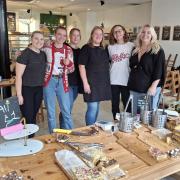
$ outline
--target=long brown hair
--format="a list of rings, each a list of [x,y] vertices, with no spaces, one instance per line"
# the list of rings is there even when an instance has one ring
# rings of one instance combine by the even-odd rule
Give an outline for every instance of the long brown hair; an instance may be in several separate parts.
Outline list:
[[[95,31],[99,29],[100,30],[102,31],[103,37],[101,42],[100,43],[100,47],[103,47],[104,34],[103,30],[100,26],[96,26],[92,29],[88,43],[89,45],[93,47],[93,41],[92,37]]]
[[[114,25],[111,29],[109,37],[109,43],[112,45],[117,43],[117,41],[114,36],[114,29],[117,27],[121,27],[124,32],[124,37],[123,38],[125,43],[128,42],[129,38],[128,34],[124,26],[120,25]]]

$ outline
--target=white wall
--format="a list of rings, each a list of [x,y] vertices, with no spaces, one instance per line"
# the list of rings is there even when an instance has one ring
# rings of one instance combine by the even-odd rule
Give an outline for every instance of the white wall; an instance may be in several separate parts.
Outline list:
[[[125,6],[115,9],[103,11],[104,10],[97,12],[92,12],[94,11],[79,13],[73,14],[73,16],[72,17],[68,17],[68,27],[76,27],[80,28],[82,36],[81,45],[87,42],[91,31],[92,29],[95,25],[99,25],[103,22],[105,26],[104,31],[105,33],[109,32],[113,25],[117,24],[121,24],[128,28],[133,27],[137,27],[151,22],[151,3],[135,6]]]
[[[106,10],[105,12],[102,8],[102,11],[94,12],[93,11],[83,12],[73,13],[73,16],[68,16],[67,14],[67,22],[68,32],[73,27],[78,27],[81,31],[82,37],[80,46],[81,45],[85,44],[88,40],[92,29],[95,25],[99,25],[103,22],[105,26],[104,30],[105,32],[109,32],[113,25],[117,24],[121,24],[128,28],[136,27],[141,26],[144,24],[152,22],[151,21],[151,3],[135,6],[125,6],[114,9]],[[33,20],[31,24],[30,29],[31,32],[35,30],[39,29],[40,15],[41,12],[36,12],[38,11],[33,10],[32,13]],[[16,11],[17,19],[29,19],[30,15],[25,10],[24,12],[20,11]],[[17,31],[23,32],[27,32],[27,26],[25,26],[22,22],[17,20]]]
[[[72,27],[76,27],[80,29],[81,31],[81,41],[80,46],[81,46],[86,43],[89,37],[88,31],[88,27],[89,27],[91,23],[90,24],[88,20],[90,15],[86,12],[82,12],[78,13],[74,13],[73,16],[67,18],[67,21],[68,33],[69,31]],[[95,20],[92,21],[96,22]]]
[[[180,41],[173,41],[173,30],[174,26],[179,25],[180,25],[180,0],[152,0],[152,7],[151,24],[155,26],[160,26],[161,28],[160,38],[161,40],[162,31],[162,27],[165,26],[171,26],[171,33],[170,40],[166,41],[160,40],[160,43],[164,49],[166,54],[166,58],[171,53],[173,56],[174,57],[176,53],[179,54],[178,57],[176,64],[176,66],[180,66]]]
[[[26,10],[24,11],[17,11],[17,10],[15,11],[11,10],[11,12],[15,12],[16,14],[16,31],[22,32],[26,32],[27,34],[28,30],[28,23],[30,27],[29,29],[31,33],[32,32],[35,30],[38,30],[39,29],[40,19],[40,13],[36,11],[32,11],[32,17],[30,21],[31,14],[26,12]]]
[[[151,3],[149,3],[145,4],[136,6],[126,6],[118,8],[119,9],[114,9],[102,12],[98,12],[97,15],[97,24],[99,24],[100,25],[103,20],[105,27],[105,31],[109,32],[113,25],[118,24],[120,24],[128,28],[133,27],[137,27],[151,22]]]

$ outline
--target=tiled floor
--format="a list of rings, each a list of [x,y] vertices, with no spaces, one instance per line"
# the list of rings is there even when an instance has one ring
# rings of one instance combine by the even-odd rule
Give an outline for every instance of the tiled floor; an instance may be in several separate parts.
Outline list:
[[[74,104],[72,115],[73,116],[74,124],[75,128],[85,126],[85,122],[84,118],[85,118],[86,107],[86,103],[84,103],[82,95],[79,95]],[[100,120],[108,120],[112,121],[111,109],[111,105],[110,101],[105,101],[107,102],[101,102],[100,105],[100,112],[98,118]],[[41,135],[46,134],[48,133],[47,118],[47,114],[44,110],[45,118],[44,122],[39,123],[40,129],[37,135]],[[57,104],[57,118],[59,113],[59,108]],[[57,119],[57,123],[58,125],[58,121]],[[58,126],[59,128],[59,125]]]

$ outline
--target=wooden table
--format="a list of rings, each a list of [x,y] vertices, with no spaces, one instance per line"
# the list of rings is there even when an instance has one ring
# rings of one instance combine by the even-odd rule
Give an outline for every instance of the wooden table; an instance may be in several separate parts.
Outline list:
[[[78,137],[72,136],[70,137],[72,141],[88,142],[99,143],[104,143],[105,145],[104,151],[108,157],[114,158],[118,161],[121,168],[126,171],[127,175],[120,180],[150,180],[159,179],[180,171],[180,158],[170,159],[160,162],[156,162],[149,154],[147,148],[149,147],[147,143],[154,143],[154,141],[150,142],[153,138],[150,137],[146,143],[137,138],[139,133],[141,136],[141,138],[145,138],[148,133],[148,129],[143,127],[139,130],[130,134],[120,132],[116,133],[116,136],[110,133],[101,132],[97,135],[89,137]],[[63,172],[56,163],[54,153],[64,147],[56,143],[52,143],[50,144],[44,144],[44,149],[40,152],[36,154],[22,157],[6,158],[0,158],[0,175],[1,175],[10,171],[15,170],[26,177],[26,179],[41,180],[66,180],[67,178]],[[167,149],[171,148],[167,144],[163,144],[158,138],[155,144],[159,143],[162,148]],[[52,136],[50,135],[45,135],[36,138],[44,141]],[[117,139],[118,140],[120,144],[117,143]]]
[[[4,87],[8,87],[14,85],[15,85],[15,77],[13,77],[9,79],[2,79],[2,81],[0,81],[0,87],[1,99],[3,99],[3,89]]]

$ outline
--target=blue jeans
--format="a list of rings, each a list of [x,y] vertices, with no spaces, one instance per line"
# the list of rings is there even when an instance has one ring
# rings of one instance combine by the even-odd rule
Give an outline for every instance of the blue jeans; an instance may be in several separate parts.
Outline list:
[[[78,95],[78,86],[70,86],[69,89],[70,105],[71,112],[72,112],[73,104],[76,99]]]
[[[138,100],[147,95],[145,94],[147,93],[141,93],[134,91],[130,91],[130,94],[133,95],[133,107],[132,108],[134,117],[138,112],[139,115],[140,111],[140,110],[138,106]]]
[[[70,112],[72,113],[73,104],[78,95],[78,86],[71,86],[69,87],[69,91],[70,105]],[[59,116],[59,120],[62,121],[63,121],[62,113],[60,112]]]
[[[159,103],[158,103],[161,91],[161,87],[157,87],[155,96],[153,96],[153,100],[152,107],[153,110],[157,110]]]
[[[87,102],[87,110],[85,118],[86,122],[87,127],[88,125],[92,125],[96,122],[99,111],[99,102]]]
[[[135,116],[138,112],[139,114],[138,109],[138,99],[148,94],[144,93],[141,93],[133,91],[129,91],[131,92],[129,93],[133,95],[133,113]],[[156,110],[158,108],[158,104],[159,98],[161,91],[161,87],[157,87],[155,96],[151,96],[151,100],[150,101],[152,110]]]
[[[49,132],[52,133],[54,128],[56,128],[56,96],[59,104],[63,119],[60,122],[60,128],[65,129],[72,129],[73,127],[73,121],[71,115],[70,103],[69,92],[67,92],[65,93],[63,86],[63,82],[62,78],[51,77],[51,78],[48,84],[44,89],[44,101],[47,109],[48,121]]]

